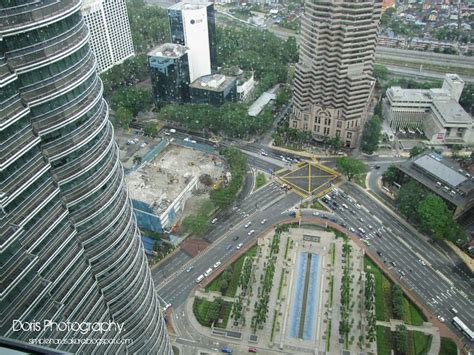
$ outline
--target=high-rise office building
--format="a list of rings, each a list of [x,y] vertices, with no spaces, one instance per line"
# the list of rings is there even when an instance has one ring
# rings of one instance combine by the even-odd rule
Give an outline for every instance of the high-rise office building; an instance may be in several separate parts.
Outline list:
[[[216,56],[216,37],[214,4],[209,2],[202,2],[190,0],[178,3],[168,8],[168,15],[170,24],[171,42],[188,47],[188,54],[190,78],[191,82],[202,76],[210,74],[217,69]]]
[[[89,31],[80,12],[82,1],[78,0],[24,2],[12,0],[0,10],[0,204],[1,288],[0,292],[1,336],[20,340],[54,338],[65,343],[51,345],[65,351],[81,353],[108,353],[171,354],[170,343],[126,188],[123,181],[123,172],[106,102],[102,97],[103,86],[96,72],[96,62],[89,44]],[[116,322],[123,325],[124,329],[113,327],[104,333],[94,328],[88,329],[45,327],[44,320],[59,322]],[[105,338],[105,345],[93,344]]]
[[[189,68],[187,48],[181,45],[172,43],[166,43],[151,50],[148,54],[148,63],[153,91],[153,95],[157,105],[161,106],[162,104],[171,102],[178,103],[189,102],[189,86],[190,82],[189,75]]]
[[[322,140],[326,137],[340,137],[344,146],[355,147],[366,119],[369,100],[374,86],[372,71],[382,0],[312,0],[305,2],[305,13],[302,19],[300,42],[300,60],[296,67],[296,74],[294,88],[293,110],[290,119],[290,127],[310,131],[316,140]]]
[[[86,24],[89,28],[90,32],[90,46],[97,59],[97,67],[99,72],[105,71],[129,58],[134,55],[134,50],[131,32],[125,0],[85,0],[81,10]]]

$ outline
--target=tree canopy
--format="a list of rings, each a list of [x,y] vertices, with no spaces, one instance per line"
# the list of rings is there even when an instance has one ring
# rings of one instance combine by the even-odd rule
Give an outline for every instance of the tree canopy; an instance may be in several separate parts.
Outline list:
[[[426,147],[418,146],[419,145],[415,146],[409,151],[410,157],[411,158],[415,157],[421,154],[428,149],[424,148]]]
[[[377,116],[373,116],[372,119],[368,120],[365,125],[362,133],[360,147],[363,152],[368,154],[372,154],[378,148],[378,144],[381,136],[382,121],[380,117]]]
[[[359,160],[354,158],[348,157],[341,157],[336,160],[336,165],[339,170],[345,175],[346,175],[349,181],[356,175],[364,173],[366,170],[366,168],[362,161]]]
[[[130,112],[135,117],[138,113],[138,112],[150,109],[153,105],[153,100],[151,94],[151,92],[145,89],[135,87],[126,87],[118,90],[113,94],[111,102],[112,109],[117,111],[121,108],[124,108]]]

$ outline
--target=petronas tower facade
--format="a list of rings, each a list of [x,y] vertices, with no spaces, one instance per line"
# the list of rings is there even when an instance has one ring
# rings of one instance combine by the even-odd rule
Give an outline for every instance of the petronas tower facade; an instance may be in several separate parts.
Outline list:
[[[2,336],[25,341],[32,339],[57,339],[52,347],[76,353],[118,354],[125,353],[152,354],[171,354],[171,348],[155,290],[124,181],[122,168],[107,105],[102,96],[103,85],[96,73],[96,60],[89,46],[89,32],[80,13],[81,0],[3,0],[0,9],[0,233],[1,258],[0,319]],[[92,328],[86,330],[50,328],[43,326],[43,319],[58,322],[94,323],[101,322],[122,324],[123,328],[111,327],[105,331]],[[32,322],[42,322],[36,328]]]

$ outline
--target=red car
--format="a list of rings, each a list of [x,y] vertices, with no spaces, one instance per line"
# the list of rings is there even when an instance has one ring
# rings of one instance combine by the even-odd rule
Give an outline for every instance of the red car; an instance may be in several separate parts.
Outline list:
[[[250,347],[248,350],[248,352],[253,353],[257,353],[257,349],[253,347]]]

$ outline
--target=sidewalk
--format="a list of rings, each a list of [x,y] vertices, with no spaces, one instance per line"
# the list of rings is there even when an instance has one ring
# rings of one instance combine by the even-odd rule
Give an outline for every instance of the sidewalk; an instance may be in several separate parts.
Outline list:
[[[426,334],[432,335],[432,340],[430,349],[428,354],[433,355],[438,355],[440,352],[440,345],[441,339],[439,329],[433,326],[431,323],[426,322],[421,326],[416,326],[405,324],[406,328],[411,331],[417,331]],[[391,319],[390,322],[381,321],[377,321],[376,324],[382,326],[387,327],[391,329],[391,331],[395,331],[397,326],[405,323],[401,320],[397,320]]]

